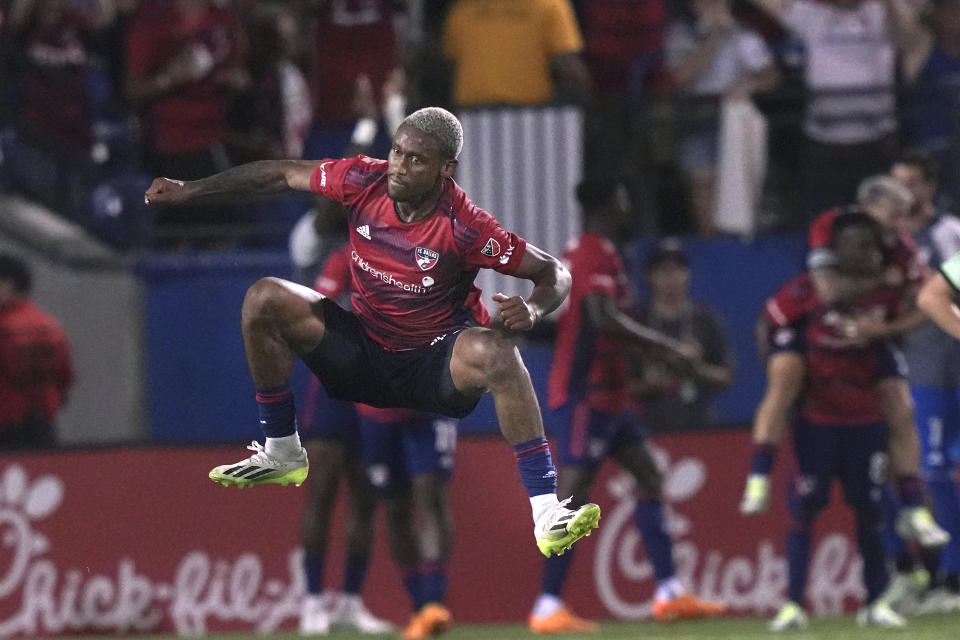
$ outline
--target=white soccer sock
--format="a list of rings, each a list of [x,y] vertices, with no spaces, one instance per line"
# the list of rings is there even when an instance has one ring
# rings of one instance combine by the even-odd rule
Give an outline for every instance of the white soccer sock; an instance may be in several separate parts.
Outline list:
[[[672,600],[685,593],[685,589],[675,576],[673,576],[657,583],[655,594],[655,600]]]
[[[296,431],[291,435],[277,438],[267,437],[265,443],[265,450],[268,455],[283,460],[287,460],[298,457],[302,448],[301,442],[298,434]]]
[[[533,496],[529,498],[531,505],[535,524],[539,521],[542,515],[557,505],[559,501],[555,493],[550,493]]]
[[[563,602],[559,597],[548,594],[541,594],[538,598],[534,606],[532,613],[532,617],[543,617],[551,615],[563,608]]]

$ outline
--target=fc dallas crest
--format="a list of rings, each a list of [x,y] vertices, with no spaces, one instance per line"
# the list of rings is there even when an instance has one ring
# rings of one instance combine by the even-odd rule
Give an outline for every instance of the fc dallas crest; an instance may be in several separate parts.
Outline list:
[[[425,271],[434,267],[438,260],[439,256],[437,252],[427,248],[421,247],[417,247],[415,253],[418,266]]]

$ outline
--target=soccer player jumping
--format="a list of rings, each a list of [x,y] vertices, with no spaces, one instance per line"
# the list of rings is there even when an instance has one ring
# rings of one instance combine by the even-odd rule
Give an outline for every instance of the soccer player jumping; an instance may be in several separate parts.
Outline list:
[[[593,503],[570,509],[556,498],[556,472],[544,434],[539,406],[527,370],[508,334],[487,328],[490,317],[473,282],[480,268],[489,268],[534,282],[528,298],[495,294],[496,318],[508,332],[526,331],[563,301],[572,285],[570,275],[557,259],[503,229],[491,215],[473,204],[453,178],[463,140],[462,125],[451,112],[430,106],[410,114],[397,129],[387,161],[364,157],[320,161],[268,160],[245,164],[197,181],[156,178],[144,195],[148,204],[178,205],[207,195],[295,190],[312,191],[342,203],[348,210],[354,291],[349,312],[307,287],[268,276],[249,288],[242,307],[242,328],[249,368],[255,385],[265,444],[251,443],[254,454],[243,461],[214,468],[209,475],[216,482],[240,487],[266,483],[301,484],[308,474],[308,461],[299,439],[289,383],[294,357],[300,357],[318,377],[331,396],[379,407],[402,407],[460,418],[470,413],[486,391],[492,393],[502,434],[514,448],[519,472],[532,506],[538,548],[546,556],[563,551],[597,526],[601,510]]]

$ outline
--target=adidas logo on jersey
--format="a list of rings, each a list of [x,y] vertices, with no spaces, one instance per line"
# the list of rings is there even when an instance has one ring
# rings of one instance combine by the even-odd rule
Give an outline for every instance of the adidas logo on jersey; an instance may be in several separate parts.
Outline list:
[[[371,238],[370,230],[369,225],[361,225],[356,228],[356,232],[368,240],[372,239]]]

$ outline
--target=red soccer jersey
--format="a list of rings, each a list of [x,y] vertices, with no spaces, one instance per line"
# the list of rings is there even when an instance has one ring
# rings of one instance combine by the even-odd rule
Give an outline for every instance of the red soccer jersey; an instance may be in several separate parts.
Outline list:
[[[821,304],[808,274],[804,273],[790,280],[766,305],[765,314],[775,329],[784,332],[802,332],[807,371],[806,387],[801,397],[801,412],[805,418],[817,424],[840,425],[858,425],[878,422],[883,419],[876,386],[884,372],[881,367],[884,346],[876,343],[856,347],[848,346],[841,328],[854,317],[863,314],[873,314],[887,320],[897,313],[901,297],[898,290],[888,287],[878,288],[864,296],[849,308],[827,307]],[[780,340],[775,332],[774,339]]]
[[[568,305],[559,317],[553,361],[548,384],[548,406],[555,409],[574,399],[585,398],[591,408],[603,411],[623,412],[627,404],[626,382],[627,378],[627,365],[623,347],[619,342],[594,333],[584,323],[584,300],[597,293],[608,297],[625,310],[630,304],[629,283],[621,256],[610,241],[595,233],[585,233],[571,243],[564,255],[573,279]]]
[[[473,204],[456,182],[448,178],[434,211],[421,220],[407,224],[398,218],[386,189],[386,161],[360,156],[349,159],[322,161],[311,177],[311,190],[346,205],[349,223],[353,293],[351,299],[353,309],[370,337],[389,350],[411,349],[429,344],[434,338],[466,326],[489,324],[489,315],[481,300],[481,291],[473,283],[480,268],[490,268],[509,275],[516,271],[525,253],[526,241],[504,230],[490,214]]]
[[[346,243],[343,247],[331,254],[317,278],[314,286],[316,290],[332,300],[336,300],[350,293],[351,287],[351,247]],[[360,403],[354,403],[359,414],[382,423],[395,423],[410,420],[418,414],[414,410],[399,408],[378,408]]]
[[[928,269],[920,257],[914,241],[907,235],[903,233],[898,233],[896,242],[891,246],[887,247],[884,254],[886,268],[885,277],[885,282],[887,286],[899,288],[903,291],[919,288],[928,274]],[[832,237],[832,223],[842,211],[838,209],[832,209],[820,214],[811,225],[808,234],[808,244],[811,249],[819,249],[829,247]]]

